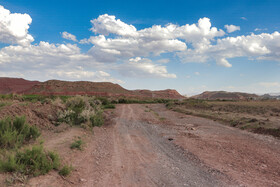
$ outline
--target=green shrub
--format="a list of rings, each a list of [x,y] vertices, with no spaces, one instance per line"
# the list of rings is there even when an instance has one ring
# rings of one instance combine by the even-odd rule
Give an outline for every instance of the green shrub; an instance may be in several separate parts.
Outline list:
[[[101,111],[98,111],[95,115],[90,117],[91,125],[92,127],[97,126],[99,127],[103,125],[104,123],[103,115]]]
[[[82,144],[84,143],[79,137],[78,140],[76,140],[72,143],[70,147],[71,149],[75,149],[82,150]]]
[[[80,115],[85,108],[86,107],[86,103],[82,97],[73,97],[66,102],[66,106],[68,110],[72,111],[74,112],[69,113],[69,116],[68,116],[73,124],[74,125],[79,125],[84,122],[85,122],[85,119],[80,117]]]
[[[17,117],[13,120],[9,119],[11,118],[6,118],[2,120],[0,120],[0,147],[3,148],[14,148],[22,145],[22,144],[27,142],[31,140],[31,139],[35,140],[36,139],[40,136],[40,132],[39,131],[35,126],[31,126],[26,123],[25,118],[26,117]]]
[[[71,96],[59,96],[60,100],[61,99],[65,104],[70,97],[71,99]]]
[[[0,108],[6,106],[6,103],[4,102],[0,102]]]
[[[108,99],[109,98],[103,97],[98,97],[97,99],[101,101],[102,105],[107,105],[111,103]]]
[[[65,165],[59,172],[60,175],[64,176],[68,176],[71,172],[73,169],[73,168],[74,167]]]
[[[103,108],[106,109],[115,109],[115,105],[113,104],[106,104],[108,105],[103,105]]]
[[[22,95],[21,97],[23,101],[35,102],[39,102],[44,103],[47,101],[48,96],[36,95]]]
[[[85,127],[89,127],[94,125],[92,124],[97,124],[94,126],[99,126],[104,123],[103,122],[101,107],[101,101],[98,100],[93,97],[77,96],[76,96],[67,100],[66,105],[67,109],[64,111],[60,111],[58,115],[58,123],[64,122],[73,125],[79,125]],[[113,107],[112,104],[111,106],[107,106],[109,107]],[[106,101],[108,100],[103,100]]]
[[[0,97],[0,99],[7,100],[14,99],[14,97],[17,97],[13,94],[1,94]]]
[[[52,152],[45,152],[42,145],[38,146],[33,146],[32,149],[27,149],[21,152],[17,152],[14,157],[14,155],[10,155],[6,161],[0,161],[0,171],[5,172],[18,172],[22,173],[26,175],[36,176],[45,174],[49,172],[50,170],[54,169],[58,170],[60,165],[60,161],[59,157],[56,153]]]

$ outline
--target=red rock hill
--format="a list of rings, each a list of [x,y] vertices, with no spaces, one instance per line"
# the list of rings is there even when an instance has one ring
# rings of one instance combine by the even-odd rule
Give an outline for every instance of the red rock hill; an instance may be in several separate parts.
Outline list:
[[[30,81],[20,78],[7,78],[5,77],[1,78],[0,76],[0,94],[5,94],[16,93],[23,92],[25,90],[29,89],[35,85],[41,82],[37,81]]]
[[[0,80],[0,93],[3,94],[13,93],[26,94],[51,95],[85,95],[108,96],[119,96],[136,97],[155,98],[159,98],[180,99],[184,97],[175,90],[168,89],[168,90],[153,91],[147,90],[129,90],[125,89],[119,85],[108,82],[100,82],[78,81],[74,82],[55,80],[51,80],[44,82],[32,81],[28,81],[23,79],[11,78],[1,78],[2,82]]]
[[[192,96],[192,98],[200,99],[215,100],[242,100],[253,99],[257,99],[259,96],[255,94],[243,93],[239,92],[235,92],[217,91],[207,91],[195,96]]]

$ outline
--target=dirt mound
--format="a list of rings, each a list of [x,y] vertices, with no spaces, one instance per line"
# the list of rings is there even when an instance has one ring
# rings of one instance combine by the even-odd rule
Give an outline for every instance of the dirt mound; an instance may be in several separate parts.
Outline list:
[[[41,104],[40,102],[34,103],[26,103],[15,101],[11,104],[11,105],[3,107],[0,111],[0,119],[2,119],[6,117],[25,116],[28,123],[34,125],[38,126],[38,127],[47,129],[51,128],[55,127],[54,126],[51,121],[51,119],[57,116],[58,112],[58,111],[62,110],[62,107],[53,105],[51,104]]]
[[[206,91],[201,94],[194,96],[191,98],[199,99],[216,100],[242,100],[255,99],[259,97],[258,95],[254,94],[245,93],[237,92],[233,92],[219,91],[215,91],[209,92],[211,91]]]
[[[0,94],[5,94],[16,93],[23,92],[25,90],[29,89],[35,85],[41,82],[37,81],[30,81],[20,78],[12,78],[0,77]]]

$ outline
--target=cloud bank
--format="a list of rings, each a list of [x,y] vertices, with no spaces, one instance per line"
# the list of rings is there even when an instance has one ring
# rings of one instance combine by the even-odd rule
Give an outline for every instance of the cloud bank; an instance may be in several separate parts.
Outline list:
[[[214,60],[218,66],[233,67],[229,60],[238,57],[246,57],[251,60],[265,60],[280,61],[280,32],[244,35],[234,37],[228,36],[231,33],[240,30],[240,26],[230,25],[225,25],[227,33],[221,29],[212,26],[210,19],[206,17],[199,19],[197,23],[181,25],[170,23],[166,25],[154,25],[150,27],[138,30],[135,26],[124,22],[112,15],[104,14],[95,19],[90,20],[92,26],[90,30],[92,33],[90,37],[78,41],[76,36],[65,31],[60,34],[65,39],[78,42],[74,44],[69,43],[57,44],[38,40],[38,44],[33,44],[34,38],[28,31],[32,20],[28,14],[12,13],[0,5],[0,43],[11,44],[0,49],[0,76],[12,76],[17,75],[31,77],[31,73],[35,80],[39,77],[44,79],[55,78],[74,80],[109,81],[118,82],[122,82],[121,80],[110,76],[113,74],[123,77],[156,78],[177,78],[177,74],[168,72],[168,68],[165,64],[172,64],[172,58],[178,58],[181,63],[210,63]],[[90,49],[86,52],[81,52],[81,45],[90,45]],[[163,57],[165,54],[171,54],[169,58]]]

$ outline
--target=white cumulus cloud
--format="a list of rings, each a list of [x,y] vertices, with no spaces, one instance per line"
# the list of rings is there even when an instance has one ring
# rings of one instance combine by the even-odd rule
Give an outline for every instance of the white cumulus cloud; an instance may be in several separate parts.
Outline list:
[[[257,35],[253,34],[245,36],[244,35],[235,37],[228,37],[220,39],[217,39],[217,43],[214,45],[209,45],[202,49],[198,48],[191,49],[178,53],[178,56],[181,58],[182,62],[198,62],[203,63],[207,62],[211,60],[215,60],[217,64],[226,67],[230,67],[232,66],[228,60],[229,59],[239,57],[247,57],[251,59],[259,60],[263,59],[264,60],[269,60],[280,61],[280,33],[278,32],[271,33],[273,34],[264,33]]]
[[[169,78],[176,78],[176,76],[177,75],[168,73],[165,66],[157,65],[158,64],[153,64],[151,60],[149,59],[142,58],[138,57],[134,58],[130,58],[128,63],[125,63],[121,65],[117,68],[121,75],[122,74],[123,76],[132,77],[136,77],[145,78],[150,77]]]
[[[12,13],[11,12],[0,5],[0,42],[11,44],[29,45],[30,43],[34,41],[34,38],[29,34],[28,33],[29,25],[31,24],[32,20],[30,16],[28,14]]]
[[[137,34],[136,29],[133,25],[129,25],[123,22],[119,19],[116,19],[116,17],[112,15],[104,14],[105,15],[101,15],[96,19],[91,20],[91,22],[93,26],[91,29],[93,32],[98,33],[103,35],[107,35],[111,33],[114,34],[116,34],[122,36],[134,36]]]
[[[228,33],[230,33],[240,30],[240,26],[230,25],[226,25],[223,27],[225,27]]]
[[[65,32],[62,33],[62,38],[69,40],[75,41],[76,42],[77,41],[76,36],[65,31]]]

